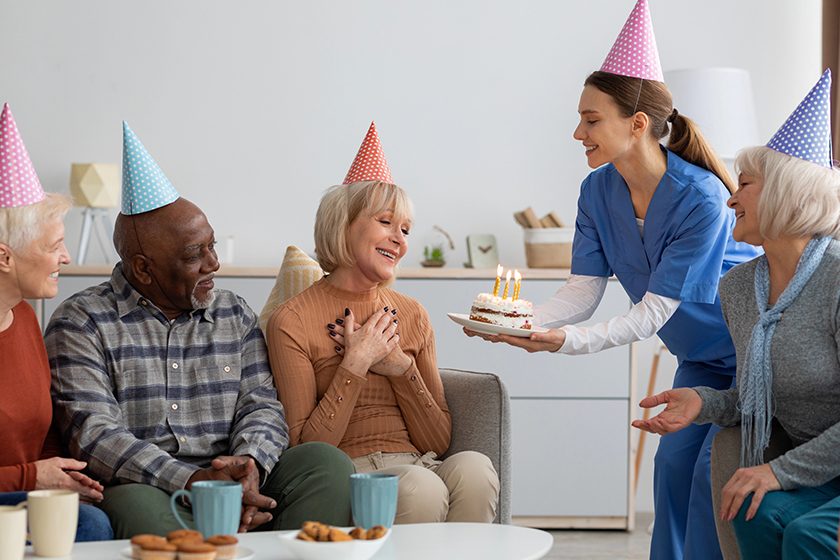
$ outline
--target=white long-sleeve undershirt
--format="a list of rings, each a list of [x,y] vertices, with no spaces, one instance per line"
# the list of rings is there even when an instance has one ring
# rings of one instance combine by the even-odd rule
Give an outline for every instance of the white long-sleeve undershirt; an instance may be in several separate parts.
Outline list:
[[[646,339],[654,335],[670,318],[676,311],[680,304],[678,300],[646,292],[641,301],[633,306],[627,314],[615,317],[608,321],[585,327],[575,327],[571,325],[590,318],[601,301],[607,285],[607,278],[581,275],[571,275],[565,285],[558,290],[554,296],[544,303],[534,306],[535,324],[548,328],[562,328],[566,334],[566,340],[558,352],[573,355],[593,353],[606,349]]]

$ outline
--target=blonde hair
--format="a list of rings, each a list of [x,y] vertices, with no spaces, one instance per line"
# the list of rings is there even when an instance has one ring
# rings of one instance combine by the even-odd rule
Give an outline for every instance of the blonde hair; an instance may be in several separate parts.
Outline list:
[[[348,235],[351,224],[360,217],[370,217],[386,210],[393,210],[394,220],[412,222],[414,217],[414,206],[407,194],[399,186],[379,181],[365,181],[330,187],[323,196],[317,210],[314,231],[316,257],[322,269],[328,273],[332,272],[340,266],[352,267],[356,262],[350,249]]]
[[[618,108],[621,116],[625,118],[631,117],[637,112],[644,112],[649,117],[651,134],[658,140],[668,135],[667,149],[674,153],[687,162],[702,168],[716,175],[730,193],[734,193],[737,186],[727,169],[725,163],[705,139],[696,123],[674,109],[671,93],[665,84],[661,82],[623,76],[601,71],[596,71],[589,75],[585,81],[584,86],[590,85],[611,96]]]
[[[737,173],[753,176],[764,181],[759,200],[757,214],[760,235],[767,239],[775,239],[781,236],[808,237],[829,235],[840,239],[840,169],[826,167],[762,146],[743,149],[737,155],[735,165]]]
[[[40,202],[24,206],[0,208],[0,243],[4,243],[17,253],[25,254],[28,250],[31,243],[41,235],[41,226],[46,223],[55,219],[62,219],[73,205],[73,201],[71,197],[65,194],[55,193],[46,193],[46,198]]]

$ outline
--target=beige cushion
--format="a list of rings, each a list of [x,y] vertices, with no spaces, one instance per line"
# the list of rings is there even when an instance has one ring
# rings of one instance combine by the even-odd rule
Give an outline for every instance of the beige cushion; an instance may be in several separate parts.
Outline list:
[[[264,332],[271,314],[278,306],[298,294],[323,277],[324,273],[319,264],[296,246],[288,246],[274,286],[260,315],[260,326]]]

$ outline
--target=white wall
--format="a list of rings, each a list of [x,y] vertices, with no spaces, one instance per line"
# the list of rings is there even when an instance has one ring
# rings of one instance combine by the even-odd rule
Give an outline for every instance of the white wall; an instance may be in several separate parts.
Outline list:
[[[0,0],[0,100],[9,102],[42,183],[47,190],[67,190],[71,162],[121,162],[121,120],[126,119],[180,193],[203,207],[220,238],[236,236],[235,265],[278,265],[288,243],[312,251],[313,212],[324,189],[343,180],[371,120],[375,119],[394,179],[410,192],[418,211],[405,266],[416,266],[435,223],[451,233],[457,247],[449,262],[455,266],[466,260],[464,237],[471,233],[495,233],[505,266],[524,267],[523,237],[511,214],[530,205],[541,215],[553,209],[571,225],[579,183],[588,171],[580,144],[572,139],[578,98],[585,75],[599,67],[633,6],[633,0],[540,1],[426,0],[422,2],[322,0],[305,2],[112,1]],[[664,70],[706,66],[738,66],[752,71],[761,137],[769,138],[820,75],[820,0],[649,0]],[[651,511],[650,455],[646,453],[637,509]],[[645,393],[654,343],[641,345],[639,391]],[[69,250],[75,256],[80,222],[77,208],[67,220]],[[660,376],[663,389],[674,369],[665,359]],[[103,262],[99,249],[92,245],[88,263]]]

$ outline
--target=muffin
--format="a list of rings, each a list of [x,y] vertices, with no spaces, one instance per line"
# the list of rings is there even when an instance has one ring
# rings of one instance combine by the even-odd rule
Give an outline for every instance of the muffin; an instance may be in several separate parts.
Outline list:
[[[162,537],[150,534],[141,534],[133,537],[131,540],[132,557],[136,560],[140,560],[140,552],[141,548],[144,543],[151,543],[164,544],[168,541]]]
[[[235,558],[238,545],[238,540],[236,537],[229,535],[216,535],[208,538],[205,542],[216,547],[217,554],[216,556],[216,560],[230,560]]]
[[[168,533],[166,539],[171,542],[174,540],[188,539],[192,539],[193,541],[198,540],[199,542],[203,542],[204,538],[202,534],[196,530],[182,529],[180,530],[176,530]]]
[[[178,560],[215,560],[217,552],[216,547],[212,544],[201,542],[191,542],[178,545]]]
[[[143,543],[141,546],[139,560],[176,560],[177,547],[161,538],[161,542],[153,541]]]

